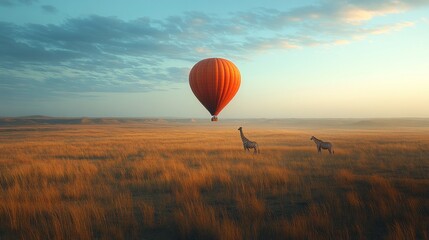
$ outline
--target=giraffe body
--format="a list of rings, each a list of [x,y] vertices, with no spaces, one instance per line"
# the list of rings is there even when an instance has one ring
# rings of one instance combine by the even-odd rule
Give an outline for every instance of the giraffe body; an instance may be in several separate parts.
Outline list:
[[[316,138],[317,137],[312,136],[310,140],[313,140],[315,142],[318,152],[320,153],[322,149],[324,149],[328,150],[330,154],[334,154],[334,151],[332,149],[332,144],[329,142],[325,142],[321,140]]]
[[[259,148],[257,143],[253,141],[251,141],[244,136],[242,129],[242,127],[239,127],[238,130],[240,131],[240,135],[243,143],[243,147],[245,151],[250,151],[250,149],[254,149],[254,154],[259,153]]]

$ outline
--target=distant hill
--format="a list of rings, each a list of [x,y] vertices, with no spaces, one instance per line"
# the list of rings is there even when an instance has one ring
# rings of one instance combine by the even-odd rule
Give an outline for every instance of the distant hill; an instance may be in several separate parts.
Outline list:
[[[370,118],[366,119],[356,118],[347,118],[343,119],[341,118],[336,119],[336,118],[331,119],[325,118],[321,119],[313,118],[308,118],[302,119],[296,118],[298,119],[267,119],[266,122],[272,124],[277,125],[301,127],[317,127],[340,128],[366,128],[407,127],[429,127],[429,118]]]
[[[0,117],[0,126],[39,125],[56,125],[60,124],[73,125],[78,125],[101,124],[120,124],[143,123],[171,123],[188,122],[192,122],[192,119],[174,119],[152,118],[92,118],[88,117],[72,118],[50,117],[48,116],[36,115],[31,116],[13,117]]]
[[[53,117],[42,115],[28,115],[30,116],[24,116],[16,117],[16,118],[31,119],[29,118],[34,119],[44,119],[55,118]]]
[[[163,118],[92,118],[88,117],[72,118],[53,117],[37,115],[32,116],[16,117],[0,117],[0,126],[38,125],[56,125],[60,124],[69,125],[103,125],[114,124],[137,124],[141,123],[152,124],[184,124],[190,126],[204,124],[208,125],[212,124],[222,125],[220,124],[237,125],[251,124],[256,127],[259,126],[268,126],[286,128],[365,128],[369,129],[376,128],[383,128],[429,127],[429,118],[376,118],[372,119],[354,118],[331,118],[333,119],[323,118],[319,119],[315,118],[298,118],[276,119],[267,119],[263,118],[251,119],[222,119],[216,123],[211,123],[209,119],[197,119],[193,118],[185,119]]]

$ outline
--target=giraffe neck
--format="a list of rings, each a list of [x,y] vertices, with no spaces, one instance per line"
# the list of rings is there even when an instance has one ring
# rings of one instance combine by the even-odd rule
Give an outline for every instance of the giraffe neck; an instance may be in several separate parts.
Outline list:
[[[247,139],[244,135],[242,130],[240,128],[240,134],[242,141],[247,141]]]

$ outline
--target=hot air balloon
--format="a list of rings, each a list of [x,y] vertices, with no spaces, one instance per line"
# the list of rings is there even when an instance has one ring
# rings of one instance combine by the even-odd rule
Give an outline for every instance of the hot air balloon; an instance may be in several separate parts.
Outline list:
[[[189,74],[189,84],[194,94],[201,103],[209,112],[212,116],[211,121],[217,121],[217,116],[222,110],[234,97],[240,87],[241,79],[240,73],[237,67],[229,60],[221,58],[209,58],[200,61],[194,65]]]

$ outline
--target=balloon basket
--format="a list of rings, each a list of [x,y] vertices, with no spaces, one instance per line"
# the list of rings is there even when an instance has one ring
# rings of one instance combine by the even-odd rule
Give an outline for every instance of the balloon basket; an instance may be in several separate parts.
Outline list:
[[[217,116],[212,116],[211,120],[212,122],[215,121],[215,122],[219,120],[218,119]]]

